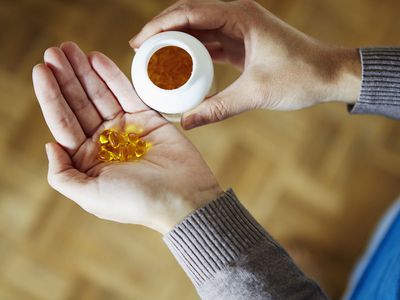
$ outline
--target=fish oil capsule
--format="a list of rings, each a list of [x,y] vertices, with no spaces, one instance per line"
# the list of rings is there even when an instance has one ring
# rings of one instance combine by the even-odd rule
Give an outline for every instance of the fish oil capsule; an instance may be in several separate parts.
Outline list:
[[[113,152],[115,148],[113,147],[108,143],[108,144],[101,145],[101,149],[104,150],[111,152]]]
[[[137,133],[129,132],[119,132],[112,130],[106,130],[100,134],[99,139],[100,149],[98,155],[98,159],[102,161],[110,161],[125,162],[131,160],[136,159],[144,155],[147,151],[150,146],[146,141],[142,140]]]
[[[140,139],[139,138],[137,134],[132,132],[133,133],[129,133],[128,136],[128,138],[130,143],[138,143],[136,142]]]
[[[111,144],[105,144],[107,145],[102,145],[101,150],[104,150],[109,152],[113,160],[115,160],[115,158],[118,158],[119,152],[118,148],[115,148],[110,145]]]
[[[143,140],[138,140],[136,144],[137,147],[141,148],[145,148],[146,146],[146,142]]]
[[[112,155],[109,151],[105,150],[101,150],[98,155],[99,160],[104,161],[111,161],[113,159]]]
[[[192,72],[193,62],[191,56],[183,49],[176,46],[167,46],[156,51],[151,57],[148,64],[148,72],[150,80],[159,87],[168,90],[175,89],[186,83],[190,77]]]
[[[128,155],[126,146],[122,146],[120,147],[119,148],[118,159],[121,161],[127,161]]]
[[[135,152],[136,148],[136,145],[132,144],[130,144],[126,146],[128,159],[136,156]]]
[[[99,140],[100,144],[105,144],[109,143],[108,137],[108,133],[103,133],[99,136]]]
[[[108,138],[109,141],[111,146],[114,148],[118,147],[119,143],[120,145],[120,139],[121,141],[119,134],[117,132],[113,131],[109,133]]]
[[[121,145],[125,145],[125,146],[129,144],[130,142],[128,136],[128,134],[126,133],[122,134],[120,134],[120,143]]]
[[[118,133],[118,134],[120,145],[125,145],[129,144],[129,140],[127,134],[125,133]]]
[[[139,147],[141,148],[137,147],[135,150],[135,156],[138,158],[144,155],[146,150],[144,149],[146,148]]]

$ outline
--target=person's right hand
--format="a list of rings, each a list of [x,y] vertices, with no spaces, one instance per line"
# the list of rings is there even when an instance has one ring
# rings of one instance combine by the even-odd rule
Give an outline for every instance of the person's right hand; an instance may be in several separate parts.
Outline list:
[[[360,58],[357,49],[342,48],[325,44],[306,35],[280,20],[254,1],[248,0],[240,0],[231,2],[182,0],[176,3],[147,23],[143,28],[130,42],[132,47],[137,48],[149,37],[162,31],[175,30],[185,31],[193,35],[205,44],[215,62],[229,62],[243,71],[240,77],[226,89],[208,98],[193,110],[184,114],[182,118],[182,126],[186,129],[221,120],[248,110],[259,108],[278,110],[293,110],[311,106],[318,103],[336,100],[352,103],[357,99],[361,82]]]

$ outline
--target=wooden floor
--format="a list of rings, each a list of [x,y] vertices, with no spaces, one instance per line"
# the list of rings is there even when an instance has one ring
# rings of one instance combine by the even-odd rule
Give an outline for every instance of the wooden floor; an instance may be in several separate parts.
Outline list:
[[[159,235],[141,227],[123,225],[96,219],[50,189],[46,181],[47,164],[43,144],[51,139],[32,91],[31,67],[40,61],[45,48],[69,40],[77,41],[85,50],[100,50],[109,55],[128,74],[133,53],[126,42],[150,18],[172,2],[160,0],[87,0],[81,1],[57,0],[0,0],[0,165],[0,299],[80,300],[85,299],[197,299],[195,291],[162,242]],[[335,300],[343,293],[350,270],[362,252],[377,221],[400,191],[400,122],[372,116],[349,116],[344,105],[329,104],[298,112],[277,112],[259,111],[245,114],[222,123],[190,131],[187,135],[200,150],[224,187],[232,186],[244,204],[278,241],[288,248],[305,272],[316,279]],[[260,2],[287,22],[314,36],[329,42],[351,46],[382,44],[400,44],[399,0],[266,0]],[[222,88],[235,78],[230,68],[219,66],[217,70],[217,87]]]

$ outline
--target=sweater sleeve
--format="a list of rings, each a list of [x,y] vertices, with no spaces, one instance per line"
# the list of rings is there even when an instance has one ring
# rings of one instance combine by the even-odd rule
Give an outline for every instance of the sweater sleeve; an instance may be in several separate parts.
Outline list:
[[[360,95],[358,101],[353,105],[349,106],[349,111],[354,114],[377,114],[400,120],[400,48],[360,48],[360,54],[362,69],[362,85]]]
[[[217,199],[196,211],[190,215],[164,236],[164,241],[195,286],[201,299],[213,300],[262,299],[327,299],[324,293],[316,283],[302,273],[285,251],[257,222],[241,204],[232,190],[228,190]]]

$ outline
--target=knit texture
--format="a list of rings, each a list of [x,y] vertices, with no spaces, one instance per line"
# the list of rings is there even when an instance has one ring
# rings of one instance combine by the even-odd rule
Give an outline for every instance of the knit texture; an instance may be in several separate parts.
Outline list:
[[[360,53],[362,68],[362,86],[359,98],[355,105],[349,106],[350,112],[354,114],[377,114],[386,116],[391,118],[400,119],[400,48],[361,48]]]
[[[238,201],[233,191],[230,189],[214,201],[196,211],[175,227],[173,231],[164,236],[164,241],[192,280],[195,286],[199,286],[205,281],[211,278],[217,271],[222,269],[226,265],[238,258],[239,255],[256,244],[261,240],[267,236],[264,230]]]
[[[302,273],[282,247],[277,244],[240,203],[231,189],[217,199],[196,211],[185,219],[164,237],[164,241],[194,284],[201,298],[209,300],[230,300],[307,299],[328,299],[316,283]]]

